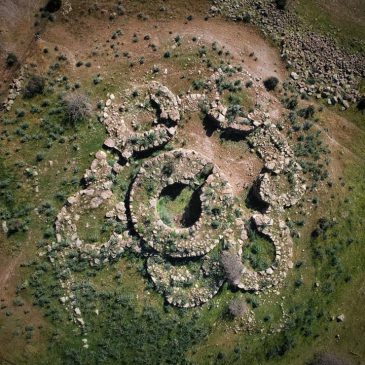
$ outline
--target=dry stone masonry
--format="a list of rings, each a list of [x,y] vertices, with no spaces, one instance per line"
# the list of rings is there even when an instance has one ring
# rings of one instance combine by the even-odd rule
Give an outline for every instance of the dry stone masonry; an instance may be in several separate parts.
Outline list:
[[[219,234],[224,239],[227,219],[227,210],[232,204],[233,194],[230,186],[215,166],[194,151],[184,150],[177,150],[160,155],[146,162],[141,168],[132,188],[130,196],[131,218],[135,228],[145,243],[160,253],[173,257],[192,257],[201,256],[212,250],[217,244]],[[158,199],[163,189],[178,183],[191,187],[198,192],[202,209],[199,219],[191,227],[183,228],[172,228],[166,225],[160,218],[156,208]],[[172,171],[167,173],[163,170],[167,166],[172,166]],[[220,226],[213,228],[215,221],[219,221]]]
[[[117,150],[127,160],[135,154],[141,153],[157,149],[164,145],[171,140],[176,133],[177,129],[177,125],[180,120],[180,113],[179,109],[180,101],[167,87],[162,85],[157,82],[151,82],[146,91],[146,98],[143,103],[136,105],[134,100],[129,101],[128,106],[124,105],[117,110],[116,105],[113,105],[114,95],[110,95],[105,104],[103,112],[100,117],[109,132],[110,136],[104,143],[107,147]],[[150,114],[151,128],[142,132],[133,132],[129,129],[123,116],[128,114],[130,109],[137,114],[143,112]],[[132,123],[133,128],[137,126],[138,120]]]
[[[75,296],[70,289],[74,280],[72,271],[67,265],[72,251],[75,260],[87,260],[91,266],[103,266],[118,259],[129,249],[146,258],[147,271],[157,291],[163,294],[169,304],[187,308],[201,305],[216,295],[227,276],[221,258],[224,253],[234,255],[243,263],[243,250],[250,242],[247,231],[249,225],[269,240],[275,248],[275,259],[266,270],[256,271],[248,264],[244,264],[238,278],[233,284],[239,289],[257,292],[279,287],[292,265],[293,245],[289,230],[282,217],[283,210],[297,203],[306,190],[301,170],[288,143],[276,126],[261,111],[242,116],[238,114],[232,119],[221,97],[214,88],[211,94],[189,94],[180,100],[167,87],[153,81],[142,90],[142,102],[136,97],[127,97],[117,106],[115,95],[109,94],[99,117],[110,135],[104,144],[112,150],[107,153],[103,151],[97,152],[89,170],[84,175],[86,187],[67,199],[67,203],[58,214],[56,224],[57,241],[50,245],[48,251],[50,260],[58,264],[62,273],[62,287],[66,290],[61,302],[69,307],[76,322],[83,327],[84,321]],[[145,160],[131,183],[126,197],[121,201],[113,192],[116,178],[123,170],[131,157],[138,159],[139,153],[158,150],[175,135],[183,112],[197,111],[201,102],[208,104],[208,116],[217,123],[220,129],[244,132],[242,137],[264,162],[264,167],[253,188],[258,199],[265,204],[265,209],[260,212],[240,209],[225,176],[211,160],[192,150],[179,149],[161,153]],[[160,215],[159,202],[167,188],[188,188],[192,191],[193,207],[200,212],[189,224],[179,226],[167,224]],[[118,222],[123,229],[114,230],[105,242],[89,242],[81,239],[78,233],[78,222],[82,213],[105,208],[105,219]],[[110,164],[108,154],[119,154],[121,162]],[[223,71],[218,71],[211,79],[212,84]],[[190,204],[184,209],[192,209]]]

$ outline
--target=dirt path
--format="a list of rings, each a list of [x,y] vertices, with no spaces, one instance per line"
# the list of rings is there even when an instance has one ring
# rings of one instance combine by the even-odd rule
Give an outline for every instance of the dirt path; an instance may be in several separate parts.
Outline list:
[[[5,24],[0,29],[0,46],[2,55],[5,59],[7,52],[13,52],[17,55],[18,63],[10,68],[4,66],[0,66],[0,111],[3,109],[2,102],[7,95],[9,85],[13,79],[17,77],[21,68],[33,54],[36,47],[37,40],[34,35],[35,32],[44,33],[49,20],[43,19],[39,19],[39,25],[35,28],[33,24],[35,20],[34,16],[41,5],[45,4],[46,0],[4,0],[0,2],[0,24]],[[1,65],[5,65],[5,63],[0,56]]]
[[[0,267],[0,293],[1,293],[11,277],[15,274],[16,270],[23,258],[23,254],[21,252],[18,256],[14,257],[9,257],[3,256],[1,260]]]

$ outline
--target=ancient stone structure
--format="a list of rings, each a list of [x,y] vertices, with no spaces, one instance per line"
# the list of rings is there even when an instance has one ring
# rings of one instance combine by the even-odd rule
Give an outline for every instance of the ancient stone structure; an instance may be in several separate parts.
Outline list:
[[[245,290],[253,290],[255,291],[268,289],[275,286],[278,286],[286,276],[288,269],[293,267],[292,258],[293,245],[289,230],[284,221],[279,218],[272,218],[268,215],[255,214],[252,219],[258,231],[265,235],[273,244],[275,248],[275,258],[273,264],[264,271],[254,271],[246,266],[243,270],[241,279],[236,282],[238,288]],[[241,255],[240,250],[237,254]]]
[[[181,100],[163,85],[153,81],[145,88],[144,102],[136,106],[136,100],[130,98],[117,108],[114,95],[109,95],[99,117],[106,127],[110,137],[104,143],[121,157],[120,163],[108,164],[107,152],[99,151],[85,175],[86,187],[69,198],[57,217],[56,225],[57,241],[49,249],[49,257],[53,261],[57,256],[67,279],[62,284],[68,294],[63,301],[70,306],[76,322],[83,326],[83,317],[71,292],[72,274],[66,263],[66,251],[71,250],[78,253],[78,259],[86,260],[92,265],[102,266],[117,259],[129,248],[146,258],[148,273],[156,288],[170,304],[186,308],[201,305],[213,297],[227,278],[221,261],[222,253],[228,253],[242,261],[243,249],[250,244],[247,231],[248,224],[269,240],[275,248],[275,258],[269,267],[262,271],[256,271],[245,262],[237,279],[232,284],[240,289],[257,292],[280,286],[292,264],[293,245],[289,230],[281,215],[284,209],[297,203],[306,190],[301,170],[286,139],[262,112],[230,118],[228,108],[224,106],[219,96],[210,101],[208,94],[189,94]],[[242,211],[238,206],[230,186],[222,172],[207,158],[192,150],[180,149],[162,153],[145,160],[131,184],[125,199],[121,201],[113,192],[115,177],[123,170],[123,166],[131,157],[138,158],[138,153],[152,151],[161,147],[175,135],[183,111],[197,111],[201,102],[209,103],[208,115],[217,122],[221,130],[234,130],[243,134],[251,148],[264,161],[264,167],[253,188],[257,199],[265,204],[261,212]],[[159,202],[167,188],[191,188],[194,209],[200,211],[195,219],[181,226],[167,224],[160,215]],[[114,231],[106,242],[85,242],[78,236],[77,223],[81,212],[96,209],[103,206],[107,208],[106,219],[119,222],[124,227],[122,231]],[[133,120],[128,124],[130,116],[134,116],[135,110],[141,121]],[[142,125],[142,118],[148,122]],[[186,209],[192,209],[189,202]],[[154,121],[148,123],[150,116]],[[148,142],[139,143],[140,139]]]
[[[232,204],[233,194],[230,186],[215,166],[203,157],[193,151],[183,150],[177,150],[160,155],[146,162],[141,168],[131,190],[130,199],[131,219],[135,228],[145,243],[160,253],[173,257],[192,257],[201,256],[212,250],[217,244],[217,238],[220,234],[224,239],[227,219],[227,210]],[[177,183],[190,186],[198,192],[202,210],[199,218],[191,227],[183,228],[172,228],[166,225],[160,218],[156,208],[158,199],[163,189]],[[172,166],[172,171],[163,171],[166,166]],[[219,222],[219,227],[212,228],[215,222]]]
[[[258,178],[256,190],[259,198],[262,202],[267,203],[270,209],[283,209],[296,204],[305,192],[306,187],[300,165],[294,159],[294,153],[281,133],[280,133],[275,125],[269,122],[265,122],[261,127],[256,129],[248,138],[249,142],[263,160],[265,168]]]
[[[136,106],[134,100],[129,101],[129,106],[133,106],[138,108],[132,108],[133,112],[137,114],[142,111],[146,112],[150,112],[152,125],[150,129],[142,132],[131,132],[128,128],[122,116],[127,112],[120,112],[113,104],[114,97],[107,99],[101,118],[111,136],[103,143],[108,147],[117,150],[127,160],[134,155],[160,148],[169,141],[175,134],[177,130],[177,125],[180,120],[180,114],[179,107],[180,101],[167,87],[162,85],[157,82],[151,82],[145,92],[146,96],[145,102]],[[129,109],[124,106],[122,110]],[[138,124],[137,120],[134,127]]]
[[[241,108],[236,110],[235,106],[225,106],[222,102],[221,98],[217,97],[214,101],[210,103],[210,108],[208,112],[208,116],[213,120],[220,129],[228,131],[234,133],[247,133],[252,131],[255,129],[254,122]]]
[[[56,230],[58,243],[66,240],[69,244],[71,248],[75,249],[79,252],[82,259],[89,259],[92,265],[98,265],[112,260],[121,255],[126,247],[130,246],[131,240],[128,234],[121,234],[113,233],[109,240],[104,243],[91,243],[82,241],[79,237],[77,230],[77,222],[82,211],[96,209],[113,198],[113,193],[111,189],[113,183],[110,178],[113,172],[118,174],[122,167],[117,163],[112,167],[108,165],[106,152],[99,150],[96,154],[96,159],[91,163],[91,168],[87,170],[84,177],[86,181],[87,187],[67,199],[67,203],[61,210],[57,217],[56,226]],[[116,217],[120,221],[126,223],[125,207],[124,204],[117,203],[113,209],[106,214],[108,218]]]

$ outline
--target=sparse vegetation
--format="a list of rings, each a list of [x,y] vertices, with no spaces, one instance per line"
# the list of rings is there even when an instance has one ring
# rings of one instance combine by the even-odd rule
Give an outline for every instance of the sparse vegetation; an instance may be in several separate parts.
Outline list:
[[[32,34],[42,38],[21,63],[27,64],[22,73],[24,80],[10,92],[10,109],[0,115],[0,277],[5,290],[1,292],[0,315],[0,363],[55,364],[265,364],[348,365],[341,357],[360,360],[364,354],[361,310],[364,298],[353,294],[361,291],[364,251],[363,209],[364,205],[363,123],[364,97],[353,103],[352,88],[335,98],[325,87],[318,93],[316,71],[298,78],[304,90],[296,90],[295,74],[281,84],[275,76],[263,81],[268,93],[258,85],[263,79],[255,41],[246,49],[245,37],[260,39],[250,31],[241,36],[244,25],[218,20],[216,14],[226,15],[220,4],[189,3],[189,11],[178,3],[128,2],[82,4],[72,1],[72,11],[67,13],[67,1],[51,0],[36,18]],[[130,208],[139,198],[130,190],[152,158],[181,148],[196,151],[212,162],[201,166],[198,160],[191,178],[187,163],[181,165],[183,188],[158,192],[159,181],[176,186],[177,161],[150,165],[150,169],[161,169],[161,177],[142,182],[141,189],[146,213],[140,221],[141,211]],[[248,139],[272,121],[289,145],[291,158],[303,168],[283,174],[270,169],[255,145],[248,143]],[[275,247],[269,238],[251,227],[245,236],[249,216],[260,213],[264,218],[280,218],[280,224],[293,239],[293,256],[285,262],[291,267],[283,281],[271,287],[270,277],[286,251]],[[257,200],[255,176],[266,173],[273,181],[268,191],[288,192],[298,174],[306,186],[306,194],[294,208],[270,209],[249,203],[251,191]],[[172,233],[161,245],[175,251],[177,243],[201,230],[203,243],[214,241],[209,253],[191,257],[171,257],[148,245],[162,238],[163,222]],[[178,96],[179,123],[171,123],[171,108],[152,105],[145,85],[160,82]],[[290,16],[291,11],[283,12],[290,2],[275,0],[266,9],[233,8],[236,22],[257,22],[257,12],[265,18]],[[245,133],[225,138],[222,128],[211,132],[207,116],[215,99],[221,101],[220,117],[244,125]],[[66,219],[66,230],[77,226],[78,240],[64,235],[55,224],[62,208],[77,215]],[[287,165],[283,140],[267,134],[268,149],[281,151],[270,162]],[[267,291],[238,289],[234,283],[256,273]],[[192,289],[192,297],[199,301],[203,282],[209,299],[197,308],[189,308],[187,296],[175,294]],[[98,151],[108,172],[106,183],[99,185],[94,152]],[[284,64],[271,65],[271,50],[265,59],[265,73],[281,75]],[[153,280],[148,271],[148,260],[156,260],[163,268]],[[159,221],[152,240],[145,234],[154,216]],[[9,74],[19,68],[8,63],[4,53],[3,64]],[[95,193],[94,205],[104,201],[97,209],[83,204]],[[113,118],[112,133],[105,131],[105,118]],[[125,141],[134,147],[133,155],[123,154]],[[288,59],[288,75],[299,67]],[[200,33],[196,26],[205,15],[207,21]],[[71,199],[81,192],[81,208]],[[198,251],[198,241],[193,239],[191,248]],[[163,278],[171,267],[177,272]],[[285,108],[276,109],[279,97]],[[272,228],[270,219],[261,227]],[[43,32],[45,22],[53,29]],[[126,130],[115,130],[125,122]],[[356,130],[349,119],[358,121]],[[214,180],[218,172],[225,178]],[[320,11],[313,18],[323,19]],[[356,73],[349,73],[349,84]],[[169,304],[172,297],[179,305]],[[299,7],[293,1],[293,13]],[[69,43],[78,33],[77,42]],[[93,247],[91,253],[82,249]]]

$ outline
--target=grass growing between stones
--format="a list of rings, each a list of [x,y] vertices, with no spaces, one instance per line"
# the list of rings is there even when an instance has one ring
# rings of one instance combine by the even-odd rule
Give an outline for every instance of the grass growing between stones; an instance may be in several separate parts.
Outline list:
[[[6,338],[1,334],[0,343],[19,343],[19,349],[26,345],[26,351],[11,355],[12,362],[35,364],[162,364],[166,363],[223,364],[303,364],[315,350],[327,347],[340,349],[345,353],[351,351],[364,358],[361,340],[365,321],[359,315],[359,307],[365,306],[362,290],[362,270],[365,258],[361,244],[365,238],[363,231],[365,200],[364,175],[360,166],[348,169],[346,183],[355,187],[340,206],[334,201],[323,213],[326,219],[317,238],[311,238],[312,224],[308,223],[305,235],[295,242],[295,265],[280,296],[284,298],[284,306],[275,294],[267,294],[258,296],[248,293],[233,293],[225,284],[216,297],[202,307],[190,310],[178,309],[164,305],[162,296],[156,293],[151,282],[146,279],[146,269],[143,261],[132,254],[101,270],[84,265],[78,273],[79,283],[74,290],[86,319],[88,336],[79,336],[80,329],[73,324],[67,311],[58,301],[62,294],[57,269],[41,257],[36,256],[36,246],[44,249],[53,241],[53,224],[56,214],[68,196],[79,190],[81,177],[105,138],[104,128],[95,120],[79,124],[75,127],[62,125],[62,114],[52,114],[50,105],[45,105],[38,114],[29,114],[31,103],[17,100],[15,108],[26,109],[25,117],[10,116],[15,122],[0,126],[7,129],[0,145],[0,150],[5,158],[0,157],[0,197],[1,213],[18,215],[25,224],[26,230],[13,233],[1,245],[1,251],[29,245],[29,264],[18,270],[27,282],[23,289],[21,279],[17,289],[17,296],[32,304],[32,318],[21,321],[16,313],[26,311],[12,304],[2,310],[0,328],[18,328]],[[227,312],[229,301],[238,296],[244,298],[255,314],[259,326],[252,332],[240,331],[241,321],[228,320]],[[193,192],[185,189],[174,199],[167,199],[157,207],[173,222],[179,222],[190,202]],[[248,250],[248,260],[264,265],[272,259],[273,252],[268,242],[260,237],[252,236],[252,244]],[[113,190],[119,201],[124,201],[128,185],[133,179],[141,162],[133,161],[118,176]],[[104,98],[107,92],[115,92],[119,81],[106,78],[94,87],[92,79],[87,87],[93,99]],[[43,327],[35,327],[33,331],[26,330],[20,325],[34,321],[33,312],[44,316]],[[178,57],[188,70],[198,63],[197,55]],[[99,211],[89,224],[98,236],[101,228],[92,226],[93,221],[100,223],[105,212]],[[36,165],[38,184],[24,169]],[[344,312],[347,320],[341,324],[330,318]],[[46,96],[52,106],[58,105],[57,93]],[[222,141],[225,147],[234,150],[242,147],[230,141]],[[246,94],[236,93],[240,103],[247,103]],[[42,96],[31,100],[38,107],[44,101]],[[88,338],[89,349],[82,348],[81,338]],[[332,226],[327,222],[335,216],[340,224]],[[50,119],[42,128],[40,117]],[[158,18],[160,11],[152,2]],[[281,327],[283,314],[287,322]],[[28,332],[34,332],[34,338],[29,338]],[[35,192],[35,185],[39,185],[39,194]],[[6,310],[16,315],[4,315]],[[35,339],[39,333],[42,337],[40,341]],[[47,147],[48,139],[52,141],[51,146]],[[334,337],[340,333],[340,341]],[[182,81],[190,84],[191,80]]]
[[[199,198],[194,198],[194,190],[188,186],[180,184],[175,184],[165,188],[162,192],[157,205],[157,209],[162,221],[167,225],[173,227],[187,227],[192,225],[199,217],[200,210],[199,209]],[[192,201],[194,200],[198,200],[198,202]]]

